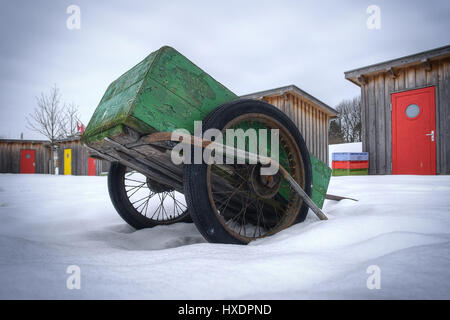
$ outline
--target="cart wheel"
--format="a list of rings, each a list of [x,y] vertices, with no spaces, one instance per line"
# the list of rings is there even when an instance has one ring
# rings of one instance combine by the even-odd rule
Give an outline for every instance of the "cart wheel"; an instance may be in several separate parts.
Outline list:
[[[172,188],[161,184],[152,180],[141,174],[117,162],[112,162],[110,168],[108,176],[108,188],[111,200],[116,210],[119,214],[128,224],[137,229],[150,228],[157,225],[168,224],[179,222],[189,222],[191,221],[183,195]]]
[[[197,164],[185,165],[184,180],[184,192],[191,216],[198,229],[209,242],[244,244],[256,239],[272,235],[296,223],[304,221],[308,211],[307,206],[280,173],[270,176],[260,175],[261,165],[247,164]],[[210,113],[203,121],[203,132],[211,128],[219,129],[224,134],[226,129],[268,129],[268,137],[270,137],[270,129],[279,129],[279,162],[306,192],[310,197],[311,193],[312,172],[308,149],[297,127],[284,113],[268,103],[252,100],[237,100],[221,106]]]

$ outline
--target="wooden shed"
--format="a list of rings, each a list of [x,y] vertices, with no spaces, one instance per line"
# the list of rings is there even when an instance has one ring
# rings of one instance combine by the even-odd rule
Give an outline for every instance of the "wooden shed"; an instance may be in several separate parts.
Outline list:
[[[107,172],[109,169],[109,161],[96,159],[89,157],[88,148],[80,142],[80,136],[75,136],[75,137],[58,141],[57,146],[58,144],[58,173],[61,175],[99,175],[103,172]]]
[[[435,49],[349,71],[344,73],[346,79],[361,87],[362,109],[362,139],[363,151],[369,152],[369,174],[450,174],[450,45]]]
[[[275,106],[287,114],[293,121],[301,132],[309,150],[313,154],[324,163],[328,163],[328,133],[329,121],[337,116],[337,111],[294,85],[290,85],[284,87],[263,91],[242,96],[244,98],[256,99],[265,101]]]
[[[50,144],[48,141],[36,140],[26,140],[4,139],[0,139],[0,173],[38,173],[45,174],[54,173],[54,168],[51,156],[52,154]]]

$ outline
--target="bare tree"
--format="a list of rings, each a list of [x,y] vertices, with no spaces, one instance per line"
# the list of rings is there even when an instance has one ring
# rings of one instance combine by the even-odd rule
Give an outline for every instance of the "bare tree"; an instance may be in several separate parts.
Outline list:
[[[52,146],[55,146],[57,140],[64,136],[64,132],[63,107],[61,104],[61,96],[59,90],[55,85],[48,94],[41,93],[41,95],[36,98],[37,102],[37,107],[35,107],[33,112],[26,118],[28,124],[28,128],[45,136],[50,142]]]
[[[79,117],[79,112],[78,107],[76,104],[72,103],[67,106],[64,109],[63,123],[62,127],[64,134],[65,137],[71,137],[77,134],[78,132],[78,128],[77,124],[80,122]]]
[[[335,118],[330,121],[329,128],[329,144],[338,144],[343,143],[345,142],[341,124],[339,118]]]
[[[357,96],[356,98],[343,100],[336,108],[339,114],[337,119],[342,135],[344,142],[357,142],[361,141],[361,97]]]

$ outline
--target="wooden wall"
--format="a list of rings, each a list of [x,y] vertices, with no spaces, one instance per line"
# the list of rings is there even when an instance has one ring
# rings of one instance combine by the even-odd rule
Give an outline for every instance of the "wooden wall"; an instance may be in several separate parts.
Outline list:
[[[263,97],[263,100],[275,106],[287,114],[297,126],[303,137],[307,145],[309,152],[313,154],[326,164],[328,164],[328,128],[330,116],[322,111],[314,104],[303,97],[288,93],[283,95]]]
[[[87,148],[80,143],[80,140],[70,140],[66,141],[58,142],[58,170],[60,175],[64,175],[64,149],[71,149],[72,169],[72,175],[88,175],[88,157],[89,157]],[[109,162],[104,160],[100,160],[96,159],[96,175],[99,175],[103,172],[107,172],[109,169]]]
[[[394,75],[384,73],[367,77],[365,83],[361,87],[362,106],[361,113],[363,123],[362,128],[363,151],[369,152],[369,174],[392,174],[392,150],[391,117],[390,105],[392,93],[429,86],[435,86],[436,98],[436,116],[437,174],[450,174],[450,63],[450,58],[438,61],[432,61],[428,70],[421,65],[396,70]]]
[[[49,145],[42,142],[38,142],[14,140],[0,140],[0,173],[20,173],[20,165],[21,149],[30,149],[35,150],[36,154],[35,163],[35,172],[43,174],[54,173],[54,169],[51,163],[51,150]]]

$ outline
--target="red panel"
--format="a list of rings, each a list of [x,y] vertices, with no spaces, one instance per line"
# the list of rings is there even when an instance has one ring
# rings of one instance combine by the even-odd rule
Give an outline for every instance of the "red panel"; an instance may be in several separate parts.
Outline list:
[[[335,169],[365,169],[369,167],[369,162],[367,161],[332,161],[332,168]]]
[[[88,158],[88,175],[91,176],[95,176],[96,174],[96,163],[94,158]]]
[[[409,174],[432,175],[436,174],[436,143],[435,96],[435,87],[429,87],[418,89],[392,94],[392,174]],[[408,117],[406,110],[410,105],[417,105],[419,113],[414,117]]]
[[[20,173],[35,173],[35,150],[22,149],[20,152],[21,155],[20,160]]]

